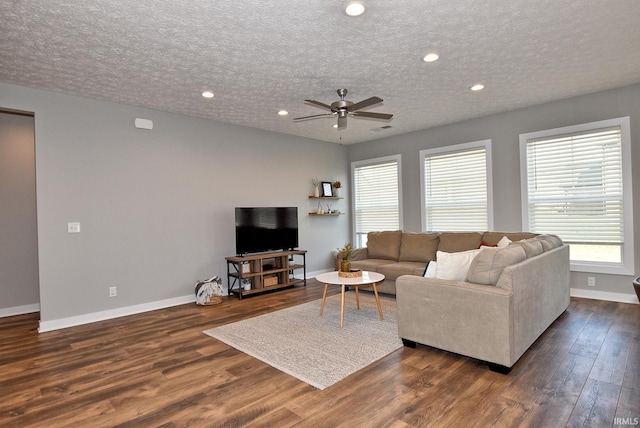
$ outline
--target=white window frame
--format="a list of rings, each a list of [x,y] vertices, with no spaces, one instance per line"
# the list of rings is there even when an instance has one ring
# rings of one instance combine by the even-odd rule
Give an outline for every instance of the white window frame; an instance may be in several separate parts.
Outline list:
[[[570,267],[571,271],[626,275],[634,275],[634,249],[632,181],[630,123],[629,116],[618,118],[558,128],[528,133],[520,134],[521,191],[522,213],[522,220],[523,230],[529,230],[527,167],[527,140],[552,137],[558,135],[589,132],[604,128],[620,127],[621,139],[622,172],[623,192],[623,227],[624,227],[621,263],[604,263],[580,261],[571,261]]]
[[[355,203],[356,199],[355,172],[356,168],[392,162],[397,162],[398,172],[397,176],[398,182],[397,184],[398,188],[398,219],[399,229],[403,231],[403,208],[402,175],[402,169],[401,154],[387,156],[351,162],[351,186],[353,190],[351,203],[352,217],[353,242],[356,247],[358,243],[356,225],[356,210]]]
[[[487,230],[493,230],[494,225],[493,198],[493,186],[492,155],[491,146],[493,141],[489,139],[453,145],[436,148],[421,150],[419,158],[420,167],[421,221],[422,231],[427,231],[425,205],[426,205],[425,194],[426,189],[424,165],[425,158],[434,155],[447,153],[462,152],[479,148],[484,148],[486,155],[486,175],[487,179],[486,183],[487,189]]]

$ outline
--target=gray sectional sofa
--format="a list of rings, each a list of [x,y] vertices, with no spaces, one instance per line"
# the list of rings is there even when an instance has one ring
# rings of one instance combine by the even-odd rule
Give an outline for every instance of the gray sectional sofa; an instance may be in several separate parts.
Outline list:
[[[525,232],[517,233],[488,232],[480,233],[411,233],[399,231],[369,233],[367,249],[361,249],[352,262],[352,268],[376,271],[385,274],[386,280],[378,289],[383,292],[396,294],[398,313],[398,332],[406,346],[414,347],[419,343],[489,362],[491,370],[507,372],[544,331],[565,311],[569,304],[569,247],[554,235],[537,235]],[[471,262],[461,278],[449,279],[423,276],[426,264],[440,256],[437,268],[449,257],[462,258],[470,253]],[[513,243],[505,244],[505,237]],[[493,247],[499,242],[505,246]]]

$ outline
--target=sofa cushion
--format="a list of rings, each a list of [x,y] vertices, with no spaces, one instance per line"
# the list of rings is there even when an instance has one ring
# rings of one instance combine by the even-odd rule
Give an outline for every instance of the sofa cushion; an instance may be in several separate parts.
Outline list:
[[[367,238],[368,258],[398,261],[399,258],[401,241],[402,231],[369,232]]]
[[[388,264],[395,263],[395,262],[390,260],[376,259],[364,259],[366,260],[351,261],[351,269],[360,269],[366,271],[378,272],[380,266]]]
[[[475,232],[444,232],[439,234],[439,243],[438,250],[449,253],[465,251],[479,248],[482,240],[482,234]]]
[[[478,284],[492,285],[496,285],[505,267],[518,263],[526,259],[526,254],[522,245],[518,244],[513,244],[503,248],[494,248],[482,249],[478,255],[473,260],[466,276],[466,281]]]
[[[459,252],[449,253],[441,251],[437,251],[437,257],[436,278],[457,281],[464,281],[467,275],[467,272],[473,260],[476,256],[482,250],[478,249]]]
[[[385,280],[390,280],[395,281],[399,276],[406,275],[416,275],[420,276],[424,273],[425,263],[419,262],[397,262],[395,263],[385,264],[379,266],[377,272],[385,275]]]
[[[532,239],[527,239],[515,242],[511,245],[518,245],[522,246],[525,251],[527,258],[534,257],[540,254],[544,251],[542,244],[540,240],[535,238],[530,238]]]
[[[535,238],[541,242],[544,251],[548,251],[548,250],[562,246],[563,244],[562,240],[558,236],[545,234],[546,235],[539,235]]]
[[[495,245],[505,236],[512,241],[519,241],[524,239],[528,239],[537,236],[535,233],[527,232],[484,232],[482,236],[482,241],[490,245]]]
[[[401,242],[399,261],[416,262],[426,263],[432,260],[436,260],[436,252],[438,248],[439,240],[438,234],[434,233],[417,233],[403,232]]]

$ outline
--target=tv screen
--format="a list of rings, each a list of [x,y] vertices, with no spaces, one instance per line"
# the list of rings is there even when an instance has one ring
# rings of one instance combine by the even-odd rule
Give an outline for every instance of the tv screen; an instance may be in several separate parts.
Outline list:
[[[236,254],[240,255],[250,253],[257,253],[270,251],[294,249],[298,247],[298,224],[297,207],[235,207]]]

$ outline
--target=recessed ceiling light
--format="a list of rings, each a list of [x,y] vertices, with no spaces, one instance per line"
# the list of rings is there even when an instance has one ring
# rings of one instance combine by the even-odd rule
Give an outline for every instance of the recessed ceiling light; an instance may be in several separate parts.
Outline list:
[[[278,115],[282,116],[286,116],[288,115],[288,111],[284,110],[280,110],[279,112],[278,110]]]
[[[353,1],[348,4],[345,9],[345,13],[349,16],[355,17],[363,14],[365,10],[365,4],[359,1]]]
[[[433,62],[439,59],[439,55],[435,53],[430,53],[426,55],[425,55],[423,59],[424,62]]]
[[[483,89],[484,89],[485,86],[482,84],[476,84],[472,86],[469,88],[473,91],[479,91]]]
[[[203,91],[201,95],[206,98],[212,98],[214,97],[214,93],[210,91]]]
[[[339,127],[337,126],[339,125],[335,124],[331,126],[336,129]]]

